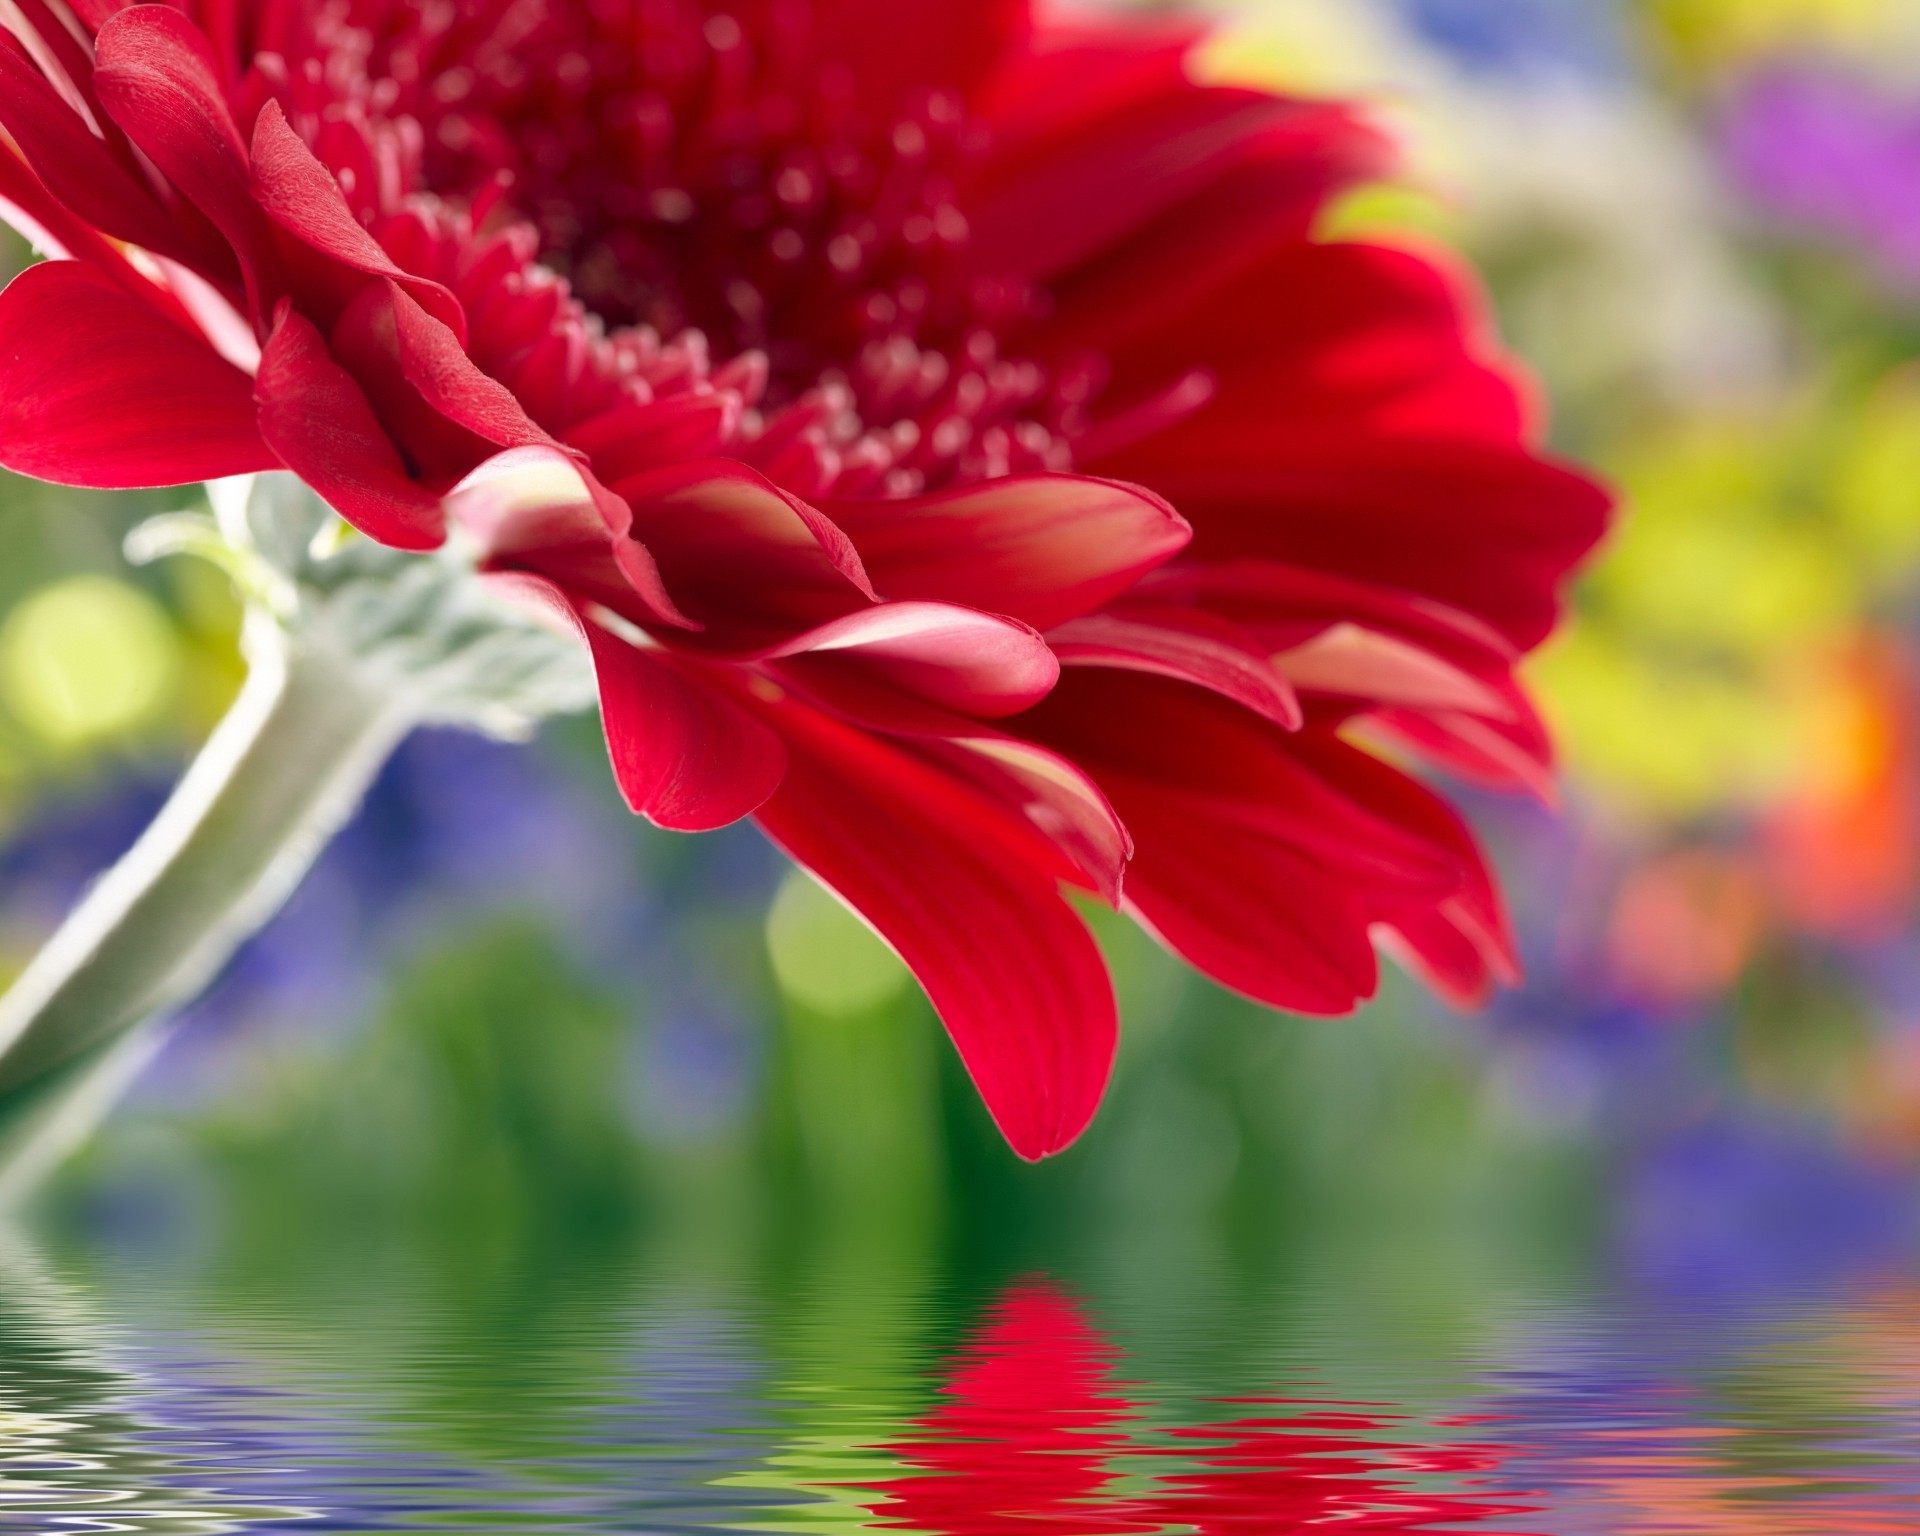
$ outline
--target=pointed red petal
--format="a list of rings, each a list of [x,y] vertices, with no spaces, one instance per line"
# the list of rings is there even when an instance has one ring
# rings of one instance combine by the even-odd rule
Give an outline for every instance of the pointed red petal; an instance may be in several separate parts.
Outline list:
[[[1518,451],[1477,444],[1330,431],[1319,443],[1290,446],[1263,464],[1237,466],[1215,452],[1164,460],[1161,477],[1196,525],[1195,557],[1224,563],[1245,559],[1280,561],[1435,598],[1490,625],[1520,650],[1539,644],[1558,618],[1560,582],[1603,533],[1611,504],[1608,494],[1583,475]]]
[[[849,673],[960,714],[991,718],[1020,712],[1042,699],[1059,679],[1059,664],[1040,634],[1018,622],[950,604],[902,601],[868,607],[757,654],[756,659],[792,658],[787,664],[801,675]]]
[[[731,825],[756,810],[774,793],[785,771],[786,755],[779,738],[738,704],[687,670],[688,664],[637,647],[590,622],[583,627],[592,650],[600,691],[603,722],[616,780],[630,808],[662,827],[690,833]]]
[[[1075,475],[1006,478],[916,499],[828,500],[821,506],[855,543],[876,587],[884,596],[953,602],[1014,617],[1043,629],[1099,607],[1184,548],[1192,533],[1184,519],[1155,494],[1134,486]]]
[[[631,534],[651,552],[679,609],[706,627],[711,644],[740,652],[782,644],[794,634],[874,602],[874,592],[855,547],[831,518],[746,466],[727,460],[707,460],[620,480],[611,487],[632,507]]]
[[[1163,944],[1221,985],[1269,1006],[1315,1016],[1340,1016],[1374,995],[1379,977],[1365,910],[1354,891],[1288,839],[1268,835],[1235,815],[1236,806],[1208,797],[1118,778],[1102,780],[1136,839],[1136,856],[1128,871],[1126,892],[1129,909]]]
[[[1102,248],[1051,284],[1046,331],[1064,336],[1097,329],[1114,338],[1144,335],[1281,244],[1304,241],[1330,196],[1346,186],[1379,176],[1395,158],[1390,148],[1345,105],[1312,102],[1271,120],[1257,144],[1198,193],[1167,206],[1119,244]]]
[[[1034,1161],[1070,1146],[1093,1116],[1110,1074],[1118,1036],[1113,992],[1097,947],[1056,888],[1050,853],[1023,828],[945,774],[870,736],[791,702],[775,717],[789,751],[788,778],[758,816],[770,837],[857,910],[895,948],[926,989],[997,1124],[1018,1155]]]
[[[575,599],[546,577],[508,571],[487,577],[492,588],[574,631],[589,648],[596,670],[604,731],[617,784],[631,809],[664,828],[688,832],[710,831],[736,822],[759,807],[781,782],[787,756],[778,736],[705,674],[700,665],[632,644],[595,622]]]
[[[95,84],[102,103],[121,129],[218,229],[238,255],[257,320],[279,294],[280,266],[272,248],[268,225],[254,197],[248,173],[247,152],[220,85],[219,68],[206,37],[183,13],[166,4],[139,4],[118,13],[104,24],[97,38]]]
[[[441,284],[403,271],[354,217],[334,177],[292,130],[278,101],[269,98],[255,122],[251,152],[251,185],[262,209],[283,228],[325,256],[359,272],[393,280],[464,343],[466,324],[461,303]]]
[[[1207,368],[1219,383],[1211,405],[1147,448],[1231,443],[1228,464],[1267,460],[1276,448],[1311,447],[1330,431],[1354,430],[1476,441],[1518,449],[1526,436],[1531,399],[1498,351],[1480,288],[1456,257],[1371,246],[1294,241],[1281,244],[1209,287],[1190,291],[1181,309],[1105,310],[1058,317],[1042,328],[1049,352],[1103,351],[1114,368],[1108,398],[1128,403],[1188,369]]]
[[[1274,668],[1268,655],[1232,625],[1203,612],[1156,609],[1128,604],[1121,612],[1093,614],[1050,630],[1048,641],[1063,665],[1105,666],[1149,673],[1189,682],[1223,695],[1290,731],[1302,723],[1301,704],[1287,680]]]
[[[405,376],[428,405],[459,426],[490,443],[508,448],[550,443],[546,434],[531,420],[510,391],[479,368],[466,353],[454,329],[423,307],[406,287],[389,279],[386,287],[400,366]]]
[[[277,311],[255,383],[259,430],[280,457],[350,523],[383,544],[404,549],[437,548],[445,538],[445,517],[439,498],[411,478],[395,446],[382,429],[363,393],[350,375],[333,360],[316,328],[283,300]]]
[[[1559,582],[1605,529],[1610,497],[1588,479],[1543,459],[1532,450],[1525,394],[1497,358],[1476,289],[1445,260],[1363,246],[1295,244],[1282,247],[1135,333],[1122,310],[1084,316],[1075,331],[1046,328],[1047,346],[1069,353],[1096,347],[1112,360],[1115,409],[1160,389],[1171,372],[1204,366],[1216,381],[1213,397],[1184,418],[1101,450],[1088,467],[1150,483],[1192,519],[1197,559],[1282,561],[1438,599],[1495,627],[1521,649],[1539,642],[1557,615]]]
[[[1510,686],[1504,694],[1513,718],[1497,721],[1453,711],[1427,712],[1389,709],[1371,713],[1349,728],[1348,735],[1364,742],[1379,741],[1393,754],[1411,753],[1452,776],[1496,790],[1525,792],[1549,807],[1557,802],[1556,762],[1552,739],[1536,710],[1517,686]]]
[[[1403,957],[1447,997],[1466,1007],[1482,1002],[1498,984],[1515,985],[1521,978],[1519,959],[1502,898],[1470,829],[1457,813],[1429,789],[1385,763],[1329,734],[1297,742],[1294,751],[1321,779],[1338,784],[1343,794],[1382,820],[1435,849],[1451,862],[1459,885],[1456,893],[1441,902],[1385,900],[1374,912],[1374,921],[1399,935]]]
[[[741,409],[737,395],[712,390],[704,392],[691,391],[643,401],[625,401],[598,415],[568,427],[562,435],[567,445],[589,456],[598,474],[611,483],[666,466],[712,458],[723,452],[737,424]]]
[[[400,290],[388,281],[361,281],[343,306],[295,307],[301,313],[316,316],[332,313],[337,317],[322,330],[331,357],[355,379],[386,435],[394,442],[416,478],[438,487],[462,479],[503,445],[460,421],[470,405],[451,376],[429,367],[423,371],[402,336]],[[419,371],[430,385],[452,386],[443,398],[429,399],[413,379]],[[444,327],[436,327],[454,352],[460,350]]]
[[[1054,751],[902,691],[898,686],[854,668],[813,665],[801,657],[774,663],[770,669],[779,681],[842,719],[892,738],[1028,821],[1061,855],[1056,872],[1061,880],[1096,892],[1117,908],[1123,874],[1133,848],[1128,833],[1097,784],[1082,768]]]
[[[1460,834],[1436,823],[1417,786],[1385,787],[1377,776],[1393,772],[1334,741],[1322,747],[1311,731],[1289,735],[1214,694],[1151,676],[1075,668],[1052,697],[1022,721],[1028,730],[1092,771],[1136,840],[1125,888],[1130,907],[1172,948],[1224,985],[1276,1007],[1317,1014],[1341,1014],[1372,993],[1378,980],[1370,930],[1477,893],[1477,856]]]
[[[539,443],[496,453],[465,476],[446,497],[447,511],[481,542],[483,563],[497,570],[525,570],[553,579],[579,600],[597,602],[637,624],[691,630],[701,627],[675,607],[649,551],[627,535],[632,519],[626,503],[599,484],[590,471],[558,448]]]
[[[1201,88],[1186,83],[1108,114],[1080,131],[1033,150],[993,156],[980,186],[971,190],[975,250],[988,270],[1015,270],[1049,280],[1110,249],[1259,156],[1265,140],[1284,139],[1300,118],[1325,114],[1301,103],[1249,90]]]

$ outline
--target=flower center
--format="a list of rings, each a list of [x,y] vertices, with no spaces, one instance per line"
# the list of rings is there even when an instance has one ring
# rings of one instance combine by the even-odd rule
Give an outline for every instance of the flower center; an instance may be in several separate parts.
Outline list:
[[[426,186],[458,202],[504,182],[508,202],[538,230],[541,262],[566,278],[578,300],[610,327],[642,326],[669,340],[699,330],[718,364],[755,352],[766,358],[764,393],[742,420],[743,435],[808,435],[831,450],[835,490],[899,495],[1011,473],[1069,469],[1098,369],[1051,370],[1003,351],[1002,340],[1033,314],[1040,297],[1025,280],[974,271],[960,189],[983,136],[953,93],[923,90],[904,103],[863,101],[846,71],[809,64],[803,7],[771,4],[752,30],[685,0],[609,0],[582,6],[423,10],[415,26],[373,50],[368,73],[395,81],[396,109],[420,123]]]

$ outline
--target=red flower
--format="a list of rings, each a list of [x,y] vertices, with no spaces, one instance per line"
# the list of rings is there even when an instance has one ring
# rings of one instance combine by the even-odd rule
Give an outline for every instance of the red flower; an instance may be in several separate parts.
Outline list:
[[[633,808],[669,828],[711,829],[749,814],[882,931],[920,977],[1014,1149],[1034,1158],[1066,1147],[1089,1121],[1107,1078],[1117,1029],[1108,978],[1062,886],[1120,902],[1221,983],[1281,1008],[1338,1014],[1374,991],[1378,943],[1467,1000],[1515,970],[1499,897],[1461,819],[1362,740],[1492,783],[1542,785],[1550,748],[1511,667],[1554,623],[1557,583],[1602,529],[1603,493],[1533,452],[1526,409],[1458,272],[1397,251],[1309,238],[1328,197],[1385,164],[1383,142],[1347,109],[1193,82],[1187,31],[1036,23],[1018,0],[210,0],[171,5],[19,0],[0,46],[0,196],[57,260],[28,270],[0,298],[0,463],[61,483],[142,487],[289,467],[369,536],[409,550],[437,546],[452,516],[503,580],[564,613],[593,648],[616,775]]]

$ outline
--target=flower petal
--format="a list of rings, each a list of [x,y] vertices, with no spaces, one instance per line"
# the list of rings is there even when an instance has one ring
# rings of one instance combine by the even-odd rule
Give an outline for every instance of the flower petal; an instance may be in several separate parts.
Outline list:
[[[260,433],[286,463],[345,519],[377,541],[396,548],[422,550],[439,547],[445,537],[445,516],[438,497],[413,479],[354,379],[333,360],[317,330],[283,299],[276,312],[255,383]]]
[[[768,666],[780,683],[843,720],[888,737],[1027,821],[1059,853],[1056,878],[1095,892],[1117,908],[1124,871],[1133,851],[1130,837],[1103,792],[1084,770],[1057,752],[938,705],[852,667],[812,665],[803,657]]]
[[[714,830],[740,820],[757,809],[780,784],[787,756],[778,736],[727,693],[701,665],[633,644],[594,621],[557,584],[533,574],[505,573],[488,578],[497,590],[570,626],[590,649],[598,682],[603,726],[616,781],[630,809],[667,829],[690,832]]]
[[[1191,289],[1182,308],[1112,306],[1057,317],[1043,325],[1040,338],[1049,354],[1074,355],[1093,347],[1108,358],[1114,370],[1105,397],[1121,406],[1163,387],[1164,380],[1196,368],[1208,369],[1218,383],[1213,401],[1168,434],[1143,446],[1142,462],[1159,459],[1158,449],[1188,453],[1226,444],[1225,463],[1266,462],[1278,450],[1312,446],[1330,431],[1441,437],[1519,448],[1529,433],[1533,400],[1511,365],[1492,366],[1496,343],[1483,296],[1470,271],[1445,253],[1295,241],[1268,248],[1258,261],[1233,270],[1210,287]],[[1097,457],[1084,461],[1099,472],[1134,475]],[[1114,465],[1132,463],[1131,455],[1117,454]]]
[[[1259,648],[1230,625],[1203,612],[1155,609],[1128,605],[1123,612],[1094,614],[1058,627],[1048,633],[1048,641],[1063,665],[1109,666],[1155,674],[1196,684],[1231,699],[1287,730],[1297,729],[1302,721],[1301,707],[1292,687]]]
[[[1184,548],[1192,534],[1185,520],[1157,495],[1136,486],[1078,476],[1011,477],[916,499],[826,500],[821,507],[850,536],[877,588],[888,597],[952,602],[1013,616],[1042,630],[1097,608]]]
[[[1196,558],[1224,563],[1247,559],[1281,561],[1438,599],[1492,626],[1508,643],[1524,651],[1542,641],[1558,619],[1560,582],[1605,530],[1611,499],[1584,475],[1520,452],[1469,444],[1333,434],[1317,446],[1291,449],[1268,464],[1240,469],[1216,459],[1168,466],[1169,489],[1196,520]]]
[[[752,655],[755,660],[782,659],[801,676],[851,672],[942,708],[982,718],[1010,715],[1030,707],[1050,691],[1059,678],[1059,664],[1045,640],[1035,631],[1016,621],[945,603],[901,602],[868,607]]]
[[[278,101],[268,99],[255,122],[250,160],[252,190],[262,209],[285,230],[325,256],[357,272],[396,281],[419,305],[452,331],[458,343],[464,345],[466,330],[464,310],[453,294],[440,283],[408,273],[398,266],[354,217],[334,177],[291,128]]]
[[[484,563],[493,570],[524,570],[549,577],[575,596],[601,604],[633,622],[689,630],[701,627],[677,609],[647,548],[627,535],[633,518],[626,502],[601,486],[589,470],[555,446],[536,444],[502,451],[475,468],[445,498],[449,513],[482,544]]]
[[[1075,133],[991,159],[980,184],[970,188],[976,257],[987,270],[1016,270],[1047,280],[1112,247],[1258,156],[1264,140],[1288,137],[1300,119],[1324,120],[1324,109],[1255,91],[1198,87],[1186,82],[1109,113]]]
[[[387,278],[361,283],[354,297],[340,309],[327,337],[331,353],[356,379],[386,431],[422,481],[441,486],[464,477],[500,449],[552,444],[550,437],[529,418],[511,392],[472,362],[452,329],[422,307],[403,286]]]
[[[1381,176],[1395,159],[1391,147],[1347,105],[1313,102],[1265,121],[1262,132],[1197,193],[1164,207],[1124,240],[1100,249],[1049,285],[1050,307],[1044,328],[1058,335],[1099,328],[1111,336],[1144,336],[1281,245],[1305,240],[1331,196],[1342,188]]]
[[[939,86],[966,92],[1023,37],[1029,26],[1030,0],[917,0],[908,7],[886,0],[824,0],[815,7],[817,57],[826,69],[851,69],[863,95],[885,113],[898,109],[907,93]]]
[[[990,149],[966,188],[977,257],[986,267],[1047,275],[1051,316],[1072,328],[1074,311],[1092,310],[1124,325],[1144,323],[1284,240],[1302,241],[1326,198],[1340,187],[1381,174],[1393,160],[1392,147],[1351,108],[1196,82],[1189,56],[1205,32],[1189,18],[1074,23],[1050,15],[1036,43],[1001,71],[975,106],[990,129]]]
[[[1515,985],[1521,978],[1521,969],[1508,919],[1496,885],[1467,825],[1443,800],[1401,772],[1332,735],[1322,735],[1297,744],[1295,750],[1313,770],[1375,816],[1439,851],[1451,861],[1459,882],[1457,892],[1442,901],[1389,901],[1373,915],[1376,927],[1396,934],[1401,942],[1390,947],[1443,994],[1461,1006],[1477,1006],[1498,984]]]
[[[18,472],[65,484],[112,488],[176,485],[279,467],[254,418],[251,381],[207,345],[85,263],[59,260],[28,268],[0,293],[0,462]]]
[[[133,293],[153,286],[147,276],[133,272],[121,248],[55,198],[11,146],[0,143],[0,217],[36,251],[50,260],[82,260],[113,275]]]
[[[1111,359],[1115,373],[1107,394],[1123,423],[1129,402],[1150,397],[1173,371],[1204,366],[1215,382],[1213,397],[1181,417],[1087,450],[1089,469],[1150,482],[1194,520],[1196,560],[1278,560],[1441,600],[1492,625],[1523,650],[1541,640],[1558,614],[1558,582],[1604,531],[1611,499],[1602,488],[1532,451],[1526,400],[1494,356],[1478,295],[1465,275],[1441,260],[1364,246],[1295,244],[1283,247],[1136,332],[1125,309],[1102,311],[1096,323],[1044,327],[1043,344],[1065,356],[1093,346]]]
[[[813,627],[877,600],[858,552],[832,519],[744,465],[725,460],[707,460],[620,480],[612,487],[632,508],[632,535],[650,550],[679,608],[706,628],[709,643],[732,651],[778,646],[800,629]]]
[[[1209,797],[1115,777],[1102,782],[1137,839],[1126,890],[1128,910],[1164,945],[1221,985],[1271,1007],[1314,1016],[1341,1016],[1376,993],[1379,971],[1360,894],[1287,839],[1264,834],[1235,815],[1235,807]]]
[[[101,27],[96,44],[95,86],[104,107],[130,139],[218,229],[237,254],[257,322],[264,317],[282,282],[265,219],[250,187],[246,148],[221,89],[219,68],[205,35],[181,12],[166,4],[138,4],[116,14]]]
[[[742,409],[737,394],[707,389],[691,390],[657,399],[623,402],[605,412],[569,427],[563,435],[567,445],[589,455],[598,473],[612,483],[651,470],[690,460],[710,459],[721,453],[734,433]]]
[[[1220,983],[1272,1006],[1313,1014],[1342,1014],[1373,993],[1378,979],[1370,932],[1375,925],[1418,917],[1470,892],[1473,874],[1459,840],[1410,814],[1345,759],[1302,734],[1287,734],[1215,694],[1141,673],[1076,668],[1047,701],[1023,719],[1022,728],[1090,770],[1135,838],[1135,855],[1126,877],[1127,904],[1165,943]]]
[[[1521,653],[1496,630],[1470,614],[1409,591],[1301,566],[1250,557],[1220,562],[1185,560],[1177,568],[1155,573],[1140,589],[1142,602],[1190,606],[1224,618],[1252,633],[1268,652],[1290,651],[1343,622],[1398,637],[1489,683],[1507,676]]]
[[[384,286],[391,310],[400,364],[407,379],[431,407],[476,436],[504,448],[551,442],[547,434],[530,419],[510,390],[481,370],[467,354],[455,330],[419,302],[409,288],[389,278]]]
[[[737,703],[687,670],[688,664],[633,645],[593,623],[585,624],[598,678],[604,727],[616,779],[630,808],[671,831],[699,832],[726,826],[754,812],[776,790],[785,770],[785,752],[778,737]]]
[[[1502,791],[1520,790],[1551,807],[1558,800],[1554,748],[1546,726],[1517,685],[1510,684],[1503,692],[1510,718],[1495,720],[1455,711],[1378,710],[1352,723],[1345,733],[1357,740],[1380,743],[1394,754],[1410,753],[1459,779]]]
[[[1477,782],[1552,797],[1552,751],[1545,729],[1512,675],[1519,652],[1501,633],[1458,609],[1400,590],[1268,560],[1243,559],[1223,562],[1187,561],[1149,577],[1121,611],[1187,612],[1231,625],[1293,685],[1309,693],[1310,713],[1324,721],[1354,714],[1346,729],[1406,750]]]
[[[148,188],[141,184],[49,83],[10,32],[0,31],[0,121],[46,188],[78,216],[112,236],[189,264],[199,255]]]
[[[1191,16],[1161,15],[1148,22],[1129,18],[1119,25],[1092,20],[1071,20],[1057,13],[1046,16],[1030,47],[1006,60],[971,105],[994,127],[993,155],[1030,155],[1035,147],[1097,134],[1099,122],[1129,105],[1172,92],[1195,89],[1187,64],[1194,48],[1207,36],[1207,24]]]
[[[1439,656],[1400,637],[1342,620],[1275,657],[1275,667],[1297,688],[1352,697],[1374,703],[1426,709],[1462,711],[1497,718],[1508,712],[1506,702],[1495,689]]]
[[[789,752],[788,776],[757,818],[774,841],[843,898],[892,945],[926,989],[997,1125],[1020,1157],[1036,1161],[1070,1146],[1092,1118],[1111,1072],[1119,1025],[1112,991],[1098,948],[1055,886],[1050,856],[1024,828],[930,765],[818,712],[790,701],[774,717]]]
[[[966,734],[920,740],[915,749],[997,800],[1015,807],[1069,861],[1060,878],[1084,885],[1116,908],[1120,903],[1124,873],[1134,851],[1131,835],[1098,785],[1083,770],[1058,753],[1010,735],[976,729]]]

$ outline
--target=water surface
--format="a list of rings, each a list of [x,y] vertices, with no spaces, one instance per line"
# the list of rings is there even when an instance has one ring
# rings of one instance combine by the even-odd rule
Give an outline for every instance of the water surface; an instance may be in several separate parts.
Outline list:
[[[954,1536],[1284,1532],[1803,1533],[1920,1532],[1920,1286],[1892,1277],[1733,1303],[1608,1288],[1512,1288],[1466,1316],[1436,1303],[1417,1275],[1242,1275],[1201,1255],[1153,1269],[1086,1263],[981,1278],[938,1263],[863,1266],[857,1258],[782,1280],[783,1265],[688,1263],[627,1252],[392,1262],[343,1242],[291,1266],[191,1263],[103,1246],[44,1253],[16,1238],[0,1263],[0,1525],[6,1531],[930,1532]]]

